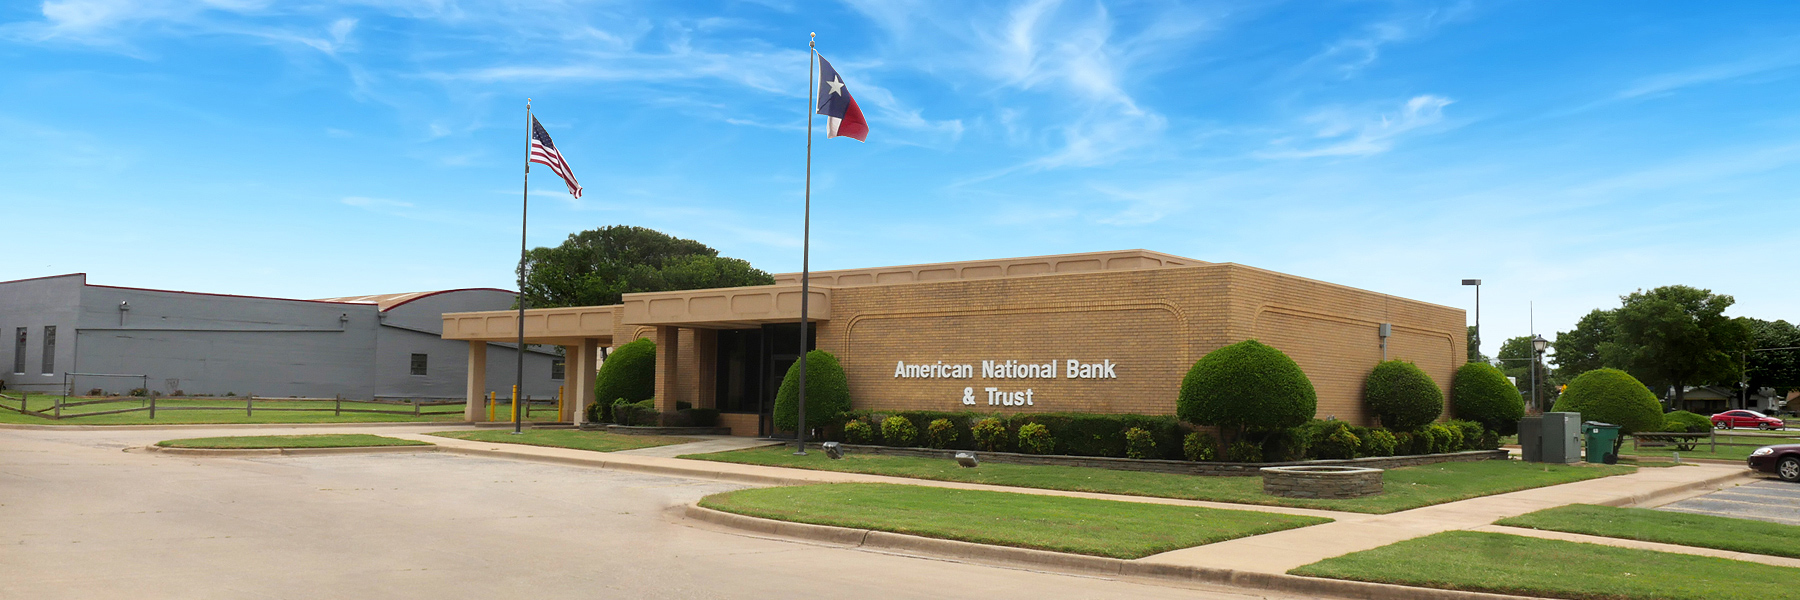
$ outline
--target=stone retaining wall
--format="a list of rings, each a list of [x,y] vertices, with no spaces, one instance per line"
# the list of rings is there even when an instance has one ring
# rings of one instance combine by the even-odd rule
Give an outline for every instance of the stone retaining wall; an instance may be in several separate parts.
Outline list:
[[[1258,476],[1260,468],[1275,466],[1324,465],[1363,467],[1385,469],[1448,462],[1470,462],[1484,460],[1504,460],[1508,458],[1507,450],[1473,450],[1460,452],[1439,454],[1265,463],[1197,462],[1177,460],[1045,455],[999,452],[975,452],[983,462],[1086,467],[1119,470],[1209,476]],[[845,451],[849,453],[952,459],[958,450],[843,444]]]
[[[670,436],[693,435],[730,435],[731,427],[668,427],[646,426],[624,426],[613,424],[583,424],[582,430],[597,430],[626,435],[666,435]]]
[[[1264,494],[1293,498],[1330,499],[1351,499],[1378,494],[1383,491],[1382,475],[1384,471],[1380,469],[1336,466],[1309,466],[1275,467],[1261,469]]]

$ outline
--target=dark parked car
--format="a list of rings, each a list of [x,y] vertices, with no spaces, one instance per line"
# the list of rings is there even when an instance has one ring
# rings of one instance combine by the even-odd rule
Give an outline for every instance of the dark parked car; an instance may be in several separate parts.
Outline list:
[[[1716,428],[1730,429],[1738,427],[1753,427],[1772,430],[1785,428],[1784,420],[1767,416],[1755,411],[1747,410],[1730,410],[1725,412],[1712,415],[1710,418]]]
[[[1800,482],[1800,444],[1787,444],[1783,445],[1767,446],[1754,450],[1747,460],[1749,468],[1763,472],[1772,473],[1789,482]]]

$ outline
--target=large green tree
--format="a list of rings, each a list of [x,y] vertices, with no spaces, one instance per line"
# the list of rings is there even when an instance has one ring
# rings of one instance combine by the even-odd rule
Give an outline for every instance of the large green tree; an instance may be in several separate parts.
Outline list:
[[[1489,362],[1488,357],[1482,353],[1480,349],[1481,343],[1478,328],[1474,326],[1468,326],[1466,335],[1467,341],[1467,362]]]
[[[1722,312],[1734,303],[1733,297],[1687,286],[1675,285],[1635,292],[1622,298],[1624,304],[1613,314],[1619,343],[1630,350],[1619,357],[1633,376],[1656,387],[1671,386],[1675,392],[1675,406],[1681,406],[1686,386],[1738,381],[1742,373],[1744,354],[1750,342],[1750,329],[1745,320],[1727,317]]]
[[[676,238],[648,228],[618,225],[571,234],[560,246],[535,248],[527,253],[524,295],[532,308],[619,304],[626,293],[773,284],[774,280],[770,274],[752,267],[747,261],[719,256],[718,251],[694,240]]]
[[[1745,366],[1752,390],[1767,387],[1783,392],[1800,387],[1800,349],[1773,350],[1777,348],[1800,348],[1800,327],[1782,320],[1770,321],[1747,318],[1746,322],[1750,330],[1752,349],[1747,353]]]
[[[1555,351],[1556,379],[1567,381],[1588,371],[1608,367],[1617,368],[1623,366],[1606,360],[1608,354],[1617,355],[1617,328],[1614,322],[1614,311],[1595,309],[1580,319],[1573,330],[1558,333],[1552,345]]]
[[[1539,410],[1549,405],[1554,398],[1556,389],[1550,377],[1551,373],[1541,358],[1534,360],[1534,351],[1531,344],[1532,336],[1518,336],[1505,340],[1497,354],[1499,366],[1505,376],[1513,378],[1515,386],[1528,401],[1531,397],[1532,367],[1535,362],[1537,371]]]

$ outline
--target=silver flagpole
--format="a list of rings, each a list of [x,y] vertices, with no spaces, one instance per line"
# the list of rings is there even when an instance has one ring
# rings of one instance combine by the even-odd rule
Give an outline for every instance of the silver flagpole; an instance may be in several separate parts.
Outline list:
[[[523,330],[526,303],[525,289],[526,237],[528,218],[530,147],[532,131],[531,100],[527,99],[527,158],[524,171],[524,189],[522,195],[521,234],[521,251],[518,272],[517,320],[516,373],[513,402],[513,419],[515,427],[514,434],[522,434],[522,425],[518,403],[523,396],[523,369],[525,348]]]
[[[805,187],[805,202],[803,228],[803,258],[801,310],[799,335],[800,339],[800,348],[797,411],[797,455],[806,455],[805,446],[807,429],[805,411],[807,360],[808,346],[807,342],[808,322],[810,233],[810,177],[813,117],[816,110],[814,103],[816,60],[816,32],[811,32],[809,39],[809,74],[807,120],[807,149]]]

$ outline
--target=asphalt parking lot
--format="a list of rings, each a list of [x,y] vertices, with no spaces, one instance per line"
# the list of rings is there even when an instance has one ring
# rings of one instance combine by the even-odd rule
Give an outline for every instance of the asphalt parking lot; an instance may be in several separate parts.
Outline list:
[[[1769,479],[1727,489],[1663,506],[1659,510],[1759,520],[1792,525],[1800,525],[1800,484]]]

